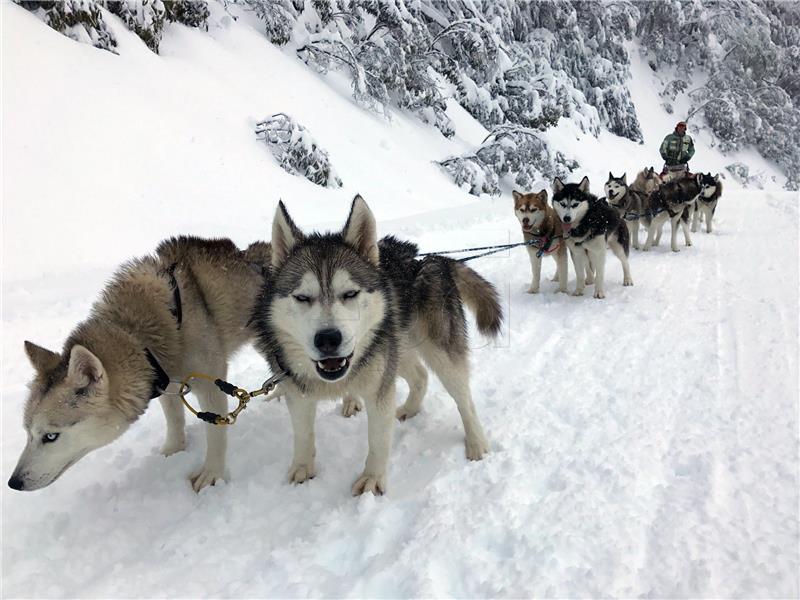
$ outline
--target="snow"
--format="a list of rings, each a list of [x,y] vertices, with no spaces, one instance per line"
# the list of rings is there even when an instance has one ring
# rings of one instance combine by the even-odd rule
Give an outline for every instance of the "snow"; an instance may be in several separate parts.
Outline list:
[[[474,336],[472,391],[493,450],[481,463],[464,460],[462,428],[454,404],[437,382],[431,383],[422,414],[396,427],[387,496],[352,498],[348,493],[366,454],[366,416],[342,419],[337,402],[320,406],[317,425],[318,477],[295,487],[284,481],[292,447],[289,414],[278,402],[250,408],[231,431],[228,458],[231,480],[194,495],[186,479],[203,457],[202,425],[189,422],[189,450],[165,459],[156,452],[164,436],[163,416],[156,405],[117,443],[89,455],[51,486],[34,494],[2,490],[2,580],[4,597],[685,597],[798,597],[798,580],[798,194],[742,190],[727,179],[713,234],[695,233],[693,246],[674,255],[666,244],[630,258],[635,287],[623,289],[620,265],[609,254],[606,301],[555,294],[552,281],[536,296],[525,294],[530,274],[527,253],[518,249],[471,263],[501,290],[508,326],[496,344]],[[3,256],[2,475],[7,479],[26,440],[20,417],[31,372],[21,348],[25,338],[57,349],[121,260],[150,251],[162,237],[180,232],[231,237],[241,245],[267,237],[275,204],[282,197],[302,227],[339,228],[355,191],[364,195],[379,219],[379,231],[414,240],[426,251],[520,240],[510,196],[477,199],[456,188],[432,161],[464,152],[481,141],[484,130],[452,102],[447,109],[457,133],[452,141],[401,112],[386,121],[354,105],[342,80],[334,86],[273,46],[244,19],[203,32],[169,25],[157,57],[107,14],[119,41],[119,56],[72,42],[15,5],[3,4]],[[662,112],[645,64],[632,69],[645,146],[604,133],[597,141],[567,120],[545,134],[553,147],[578,160],[598,194],[607,175],[658,164],[657,146],[675,118]],[[282,110],[313,131],[345,184],[341,190],[327,190],[281,171],[253,131],[256,120]],[[235,358],[229,378],[253,388],[265,378],[264,361],[249,347]],[[697,135],[696,167],[717,172],[734,159],[717,154]]]

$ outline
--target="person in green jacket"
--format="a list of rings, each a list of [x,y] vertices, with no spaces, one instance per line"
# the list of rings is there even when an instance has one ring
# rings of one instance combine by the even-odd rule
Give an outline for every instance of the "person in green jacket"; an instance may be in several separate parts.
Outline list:
[[[674,132],[665,137],[660,147],[660,153],[665,162],[664,168],[663,172],[672,171],[683,170],[688,172],[688,162],[693,156],[695,152],[693,140],[686,132],[686,123],[683,121],[679,121],[676,126]]]

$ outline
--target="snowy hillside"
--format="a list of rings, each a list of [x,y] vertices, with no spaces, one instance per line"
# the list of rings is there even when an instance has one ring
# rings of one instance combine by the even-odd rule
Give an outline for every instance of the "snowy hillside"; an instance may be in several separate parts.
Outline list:
[[[727,179],[714,234],[695,233],[693,246],[674,255],[666,245],[630,257],[635,287],[623,289],[621,269],[609,260],[606,301],[556,294],[550,281],[537,296],[527,294],[528,254],[518,249],[471,263],[502,293],[508,326],[497,344],[473,336],[473,394],[492,446],[483,462],[466,463],[456,407],[438,383],[432,381],[421,415],[396,427],[387,496],[352,498],[348,492],[366,453],[366,416],[343,419],[332,402],[317,411],[317,478],[299,487],[285,482],[292,444],[288,412],[278,403],[252,407],[230,432],[229,481],[194,495],[186,479],[203,458],[204,438],[200,424],[189,421],[189,450],[166,459],[158,454],[165,428],[156,405],[119,441],[86,457],[49,488],[30,494],[2,489],[2,592],[4,597],[683,597],[798,597],[800,571],[798,509],[798,193],[743,190]],[[23,339],[58,349],[121,260],[151,251],[160,239],[178,233],[231,237],[240,245],[268,237],[275,205],[282,198],[302,228],[340,228],[353,194],[361,192],[379,219],[379,234],[395,234],[433,250],[521,240],[507,184],[501,197],[474,197],[456,187],[434,161],[474,149],[488,132],[452,99],[446,109],[456,134],[451,140],[401,110],[386,121],[352,102],[349,82],[334,72],[322,77],[266,40],[258,24],[212,17],[208,33],[170,24],[155,55],[112,14],[105,17],[116,35],[118,55],[70,41],[15,4],[2,5],[3,103],[2,475],[7,480],[26,441],[21,416],[31,371],[23,352]],[[568,118],[541,134],[553,148],[578,161],[598,195],[609,171],[631,175],[646,165],[660,165],[657,147],[676,119],[662,110],[651,71],[638,59],[632,65],[632,94],[644,145],[603,132],[596,139]],[[296,117],[328,152],[344,186],[329,190],[284,172],[253,133],[257,121],[280,111]],[[721,157],[700,132],[693,167],[716,173],[738,158],[770,177],[780,172],[753,153]],[[229,379],[249,387],[263,381],[266,365],[248,348],[235,359]]]

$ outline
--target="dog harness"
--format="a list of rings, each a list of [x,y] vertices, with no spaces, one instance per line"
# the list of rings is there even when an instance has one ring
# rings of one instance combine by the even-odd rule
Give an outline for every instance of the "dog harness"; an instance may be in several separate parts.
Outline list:
[[[145,355],[154,372],[155,377],[151,385],[151,390],[149,399],[153,399],[162,395],[167,389],[170,383],[169,375],[165,371],[149,348],[145,347]],[[160,272],[168,277],[173,296],[172,306],[169,308],[170,312],[176,320],[177,329],[180,330],[182,323],[182,304],[180,290],[175,274],[177,263],[173,263]]]
[[[540,258],[544,255],[548,256],[557,251],[560,246],[560,236],[550,237],[545,235],[543,236],[533,236],[532,246],[538,249],[537,253],[537,257]]]

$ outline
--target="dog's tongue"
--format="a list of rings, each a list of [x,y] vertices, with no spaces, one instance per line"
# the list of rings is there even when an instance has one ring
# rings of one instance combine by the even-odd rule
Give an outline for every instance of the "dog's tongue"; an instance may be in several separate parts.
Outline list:
[[[572,225],[573,224],[564,222],[563,224],[562,222],[562,228],[564,232],[565,233],[569,233],[572,227]]]

